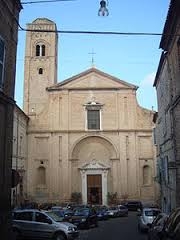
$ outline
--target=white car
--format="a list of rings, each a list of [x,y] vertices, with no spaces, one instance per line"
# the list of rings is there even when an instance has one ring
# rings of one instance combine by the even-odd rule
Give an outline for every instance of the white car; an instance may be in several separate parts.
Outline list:
[[[161,211],[160,209],[156,208],[143,208],[138,214],[138,229],[140,232],[147,231],[148,231],[149,227],[152,223],[153,221],[156,217]]]

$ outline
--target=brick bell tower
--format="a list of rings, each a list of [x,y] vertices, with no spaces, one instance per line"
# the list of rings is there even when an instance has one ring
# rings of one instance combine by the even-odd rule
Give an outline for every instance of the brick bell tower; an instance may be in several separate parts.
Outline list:
[[[53,21],[45,18],[39,18],[35,20],[30,24],[27,24],[27,29],[28,29],[26,37],[25,61],[24,76],[24,101],[23,106],[24,112],[28,115],[35,114],[39,114],[43,109],[48,100],[48,96],[45,88],[57,83],[57,51],[58,37],[56,25]],[[42,32],[33,32],[33,30],[42,30]]]

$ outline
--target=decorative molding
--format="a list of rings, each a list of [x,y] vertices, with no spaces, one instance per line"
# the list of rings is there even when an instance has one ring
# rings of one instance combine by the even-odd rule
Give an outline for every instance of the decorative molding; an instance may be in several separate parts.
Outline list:
[[[83,129],[84,130],[54,130],[53,133],[63,134],[66,133],[85,133],[90,132],[105,133],[103,134],[111,132],[114,133],[118,133],[125,132],[130,133],[128,132],[134,133],[141,132],[148,133],[152,133],[152,129],[114,129],[98,130],[89,130],[87,131]],[[47,130],[30,130],[26,133],[31,134],[42,134],[46,133],[44,134],[52,133],[52,130],[51,130],[45,129]],[[152,135],[143,135],[143,137],[152,137]],[[36,136],[34,137],[38,137],[40,136]],[[39,137],[43,137],[45,136],[41,136]],[[49,137],[48,135],[47,137]]]
[[[79,161],[79,159],[77,158],[72,158],[68,160],[74,162],[76,161]]]
[[[143,157],[139,157],[139,160],[142,161],[142,160],[146,161],[150,160],[153,161],[153,157],[147,157],[149,158],[145,157],[141,158]]]
[[[34,136],[34,138],[49,138],[51,136],[45,135],[47,136],[43,135],[38,135],[40,136]]]
[[[34,161],[39,161],[39,162],[43,161],[44,162],[48,162],[50,160],[46,159],[34,159]]]
[[[94,160],[89,163],[87,163],[83,165],[80,167],[78,168],[82,171],[93,170],[106,170],[110,169],[110,167],[101,163],[100,163],[95,160]]]
[[[120,158],[110,158],[111,161],[120,161]]]

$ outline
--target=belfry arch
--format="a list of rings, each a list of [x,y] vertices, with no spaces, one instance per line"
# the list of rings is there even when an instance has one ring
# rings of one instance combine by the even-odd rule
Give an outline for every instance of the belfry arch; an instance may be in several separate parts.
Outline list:
[[[111,142],[106,139],[102,137],[96,136],[89,136],[79,140],[73,147],[72,154],[71,168],[72,182],[75,182],[75,180],[79,179],[79,184],[77,184],[79,187],[78,191],[82,192],[82,197],[83,203],[107,204],[108,182],[108,174],[111,167],[111,159],[117,159],[117,152],[115,148]],[[92,195],[96,195],[96,198]],[[73,190],[76,191],[76,189]]]

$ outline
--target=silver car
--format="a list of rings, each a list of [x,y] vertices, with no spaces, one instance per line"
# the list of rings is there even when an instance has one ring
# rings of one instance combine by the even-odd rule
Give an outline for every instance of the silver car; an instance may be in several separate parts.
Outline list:
[[[143,208],[138,214],[138,229],[140,232],[144,231],[148,231],[149,227],[152,223],[153,221],[156,217],[161,211],[160,209],[156,208]]]
[[[20,236],[21,238],[42,239],[64,240],[76,239],[79,235],[79,231],[78,231],[76,226],[70,223],[66,222],[62,222],[62,218],[61,218],[52,212],[54,211],[42,211],[34,209],[26,209],[22,210],[17,210],[13,212],[13,231],[16,238],[17,240]]]
[[[119,210],[117,206],[111,206],[113,207],[109,207],[107,211],[108,216],[113,218],[114,217],[119,217]]]

